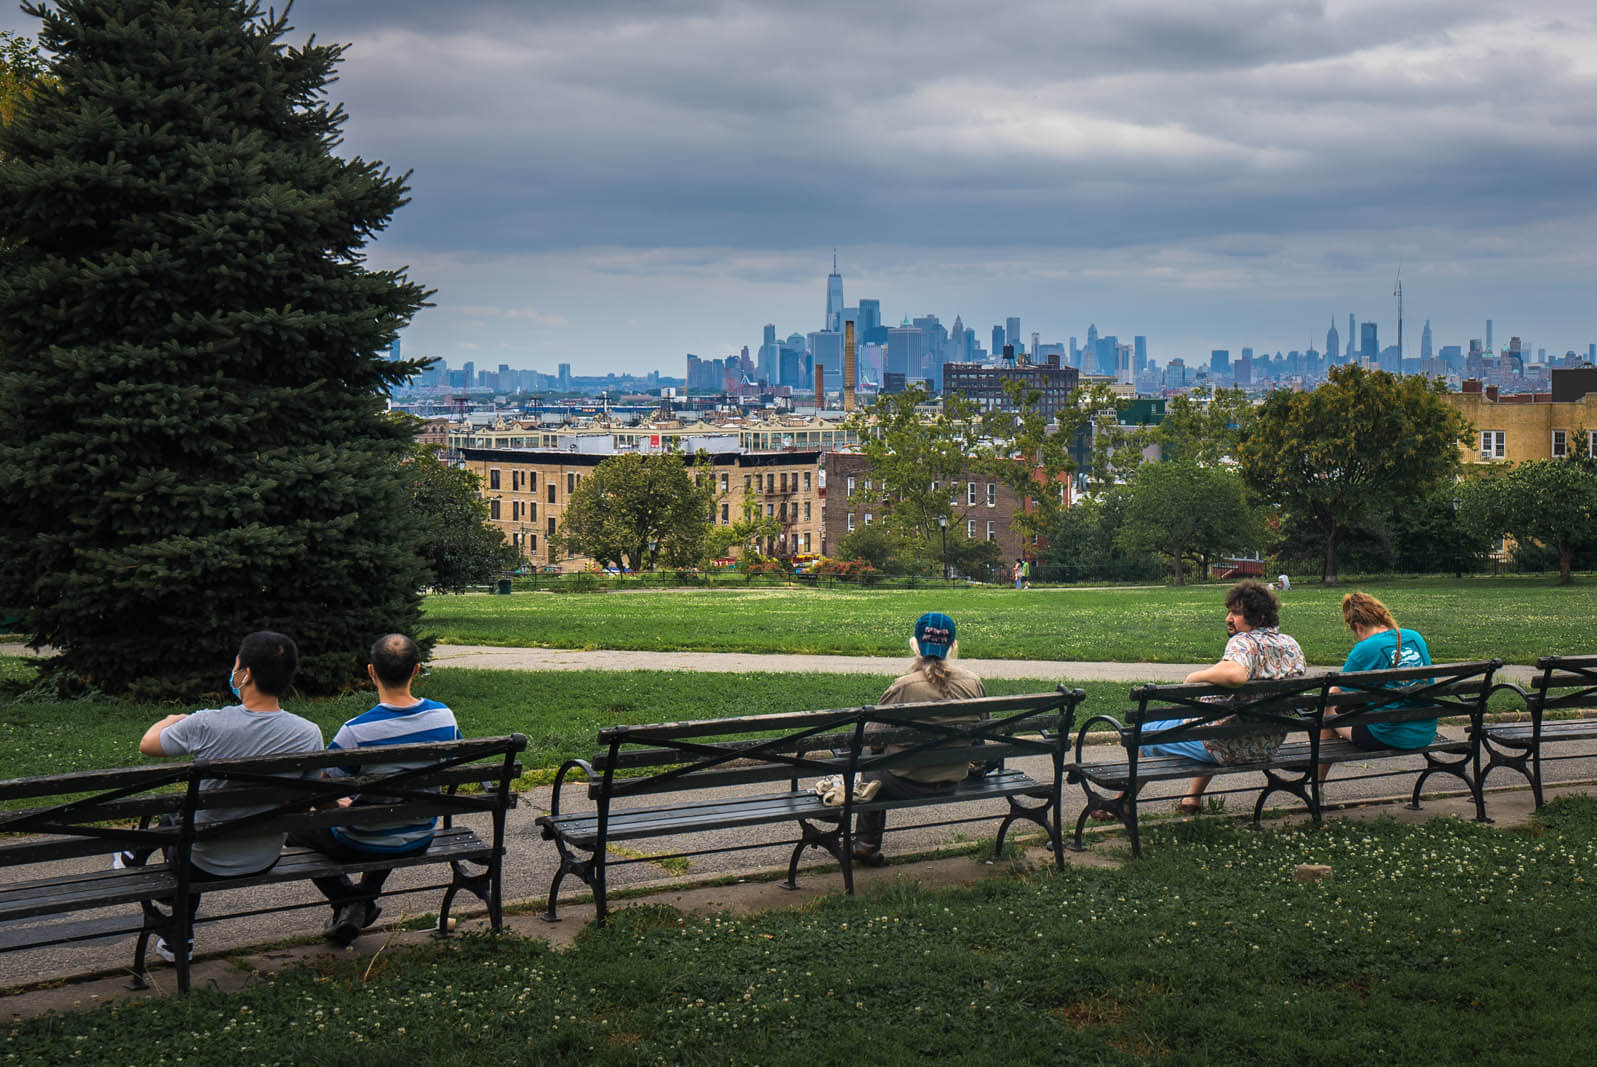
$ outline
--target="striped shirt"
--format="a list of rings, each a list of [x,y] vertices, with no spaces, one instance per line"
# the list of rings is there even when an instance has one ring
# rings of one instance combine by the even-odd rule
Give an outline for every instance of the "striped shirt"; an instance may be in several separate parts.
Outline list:
[[[332,750],[350,750],[386,746],[459,740],[461,736],[453,711],[444,704],[425,699],[410,707],[397,708],[382,704],[344,723],[327,747]],[[422,822],[381,822],[335,826],[331,828],[332,835],[345,844],[362,851],[383,854],[407,853],[425,848],[433,838],[435,819]],[[366,774],[390,773],[422,764],[400,762],[382,764],[374,763],[328,768],[328,777]],[[365,797],[365,803],[382,803],[382,797]],[[363,798],[356,797],[355,805],[363,804]]]

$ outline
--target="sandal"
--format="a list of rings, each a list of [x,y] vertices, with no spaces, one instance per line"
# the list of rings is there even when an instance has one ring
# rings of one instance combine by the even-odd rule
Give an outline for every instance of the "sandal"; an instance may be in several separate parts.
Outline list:
[[[1191,816],[1196,816],[1202,813],[1202,799],[1182,798],[1178,803],[1178,810],[1180,814]]]
[[[1089,818],[1094,821],[1100,822],[1119,821],[1119,816],[1107,809],[1093,809],[1089,814]]]

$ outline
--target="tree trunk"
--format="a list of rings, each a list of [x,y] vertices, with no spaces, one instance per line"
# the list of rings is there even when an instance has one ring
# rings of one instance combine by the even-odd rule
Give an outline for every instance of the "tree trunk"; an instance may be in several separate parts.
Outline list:
[[[1174,568],[1175,566],[1174,585],[1184,585],[1184,551],[1179,547],[1173,554]]]
[[[1327,539],[1326,552],[1322,570],[1322,586],[1334,586],[1338,584],[1337,544],[1340,530],[1337,524],[1332,522],[1329,527]]]
[[[1560,536],[1557,540],[1557,548],[1560,570],[1560,584],[1567,585],[1572,583],[1572,549],[1568,536]]]

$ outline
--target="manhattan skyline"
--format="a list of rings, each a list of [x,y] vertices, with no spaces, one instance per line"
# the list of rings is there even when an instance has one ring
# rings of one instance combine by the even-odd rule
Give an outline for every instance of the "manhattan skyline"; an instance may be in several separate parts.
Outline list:
[[[1147,335],[1150,357],[1200,359],[1216,348],[1284,351],[1322,345],[1330,320],[1376,321],[1384,344],[1397,337],[1393,279],[1401,264],[1408,354],[1429,318],[1438,344],[1468,344],[1492,317],[1499,347],[1513,334],[1559,355],[1596,337],[1597,217],[1589,192],[1597,140],[1588,112],[1597,87],[1597,12],[1577,2],[1178,2],[983,5],[710,3],[549,5],[475,0],[298,0],[286,39],[350,42],[333,94],[350,112],[343,151],[412,171],[413,200],[368,252],[373,267],[404,265],[439,293],[403,335],[405,353],[545,370],[569,361],[575,373],[675,371],[688,351],[711,359],[758,346],[765,322],[783,336],[820,329],[833,247],[849,304],[873,296],[889,322],[931,313],[983,333],[1016,314],[1047,343],[1086,332]],[[0,10],[0,28],[33,35],[36,20]]]

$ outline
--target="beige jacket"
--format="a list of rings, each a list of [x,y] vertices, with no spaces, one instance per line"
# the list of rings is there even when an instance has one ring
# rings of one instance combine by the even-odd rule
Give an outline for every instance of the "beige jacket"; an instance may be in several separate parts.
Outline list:
[[[923,671],[917,670],[896,679],[879,699],[878,704],[900,704],[951,699],[964,699],[986,696],[983,684],[975,674],[949,663],[948,693],[942,693],[932,683]],[[969,768],[966,762],[925,765],[901,772],[893,772],[899,777],[925,784],[955,783],[965,778]],[[983,717],[974,711],[942,717],[952,722],[977,722]],[[889,727],[872,723],[867,732],[879,732]],[[887,752],[900,751],[905,746],[889,746]]]

